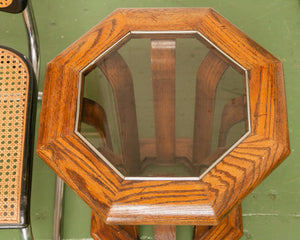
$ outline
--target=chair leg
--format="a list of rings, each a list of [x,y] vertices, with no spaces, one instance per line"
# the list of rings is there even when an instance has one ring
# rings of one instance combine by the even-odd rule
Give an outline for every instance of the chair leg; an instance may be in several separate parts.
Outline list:
[[[63,205],[64,187],[64,183],[62,179],[57,176],[56,177],[56,182],[55,201],[54,209],[53,226],[53,230],[52,239],[55,240],[60,240],[61,238],[61,225],[62,213]]]
[[[33,240],[33,237],[31,225],[29,225],[25,228],[20,229],[20,230],[23,240]]]

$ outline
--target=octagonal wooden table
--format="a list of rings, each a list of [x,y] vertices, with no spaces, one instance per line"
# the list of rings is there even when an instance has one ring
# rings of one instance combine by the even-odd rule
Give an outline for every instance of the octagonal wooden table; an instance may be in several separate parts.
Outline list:
[[[252,190],[289,154],[289,145],[282,63],[217,13],[209,8],[191,8],[173,9],[118,9],[55,58],[47,66],[37,148],[38,155],[93,209],[91,235],[96,239],[137,239],[137,225],[154,225],[156,239],[174,239],[174,225],[195,225],[194,239],[238,239],[242,233],[240,201]],[[177,81],[177,51],[179,39],[192,39],[202,44],[207,51],[195,75],[192,136],[184,139],[179,137],[175,130],[177,109],[176,87]],[[132,68],[125,61],[120,53],[131,41],[148,38],[151,70],[155,133],[151,140],[142,138],[138,126],[136,95],[133,68],[137,68],[140,58]],[[216,104],[216,90],[222,76],[229,67],[240,76],[242,87],[239,95],[224,104],[223,112],[220,116],[222,124],[219,128],[217,148],[212,152],[213,121]],[[101,71],[113,96],[113,107],[107,109],[102,105],[86,97],[84,93],[93,71]],[[187,169],[190,175],[158,173],[145,176],[145,169],[154,165],[173,167],[179,165]],[[228,130],[234,123],[242,121],[244,131],[227,148],[225,143]],[[99,143],[95,143],[83,134],[83,124],[88,124],[94,127]],[[109,118],[110,110],[116,115],[117,135],[111,130]],[[115,146],[118,139],[120,143],[118,152]]]

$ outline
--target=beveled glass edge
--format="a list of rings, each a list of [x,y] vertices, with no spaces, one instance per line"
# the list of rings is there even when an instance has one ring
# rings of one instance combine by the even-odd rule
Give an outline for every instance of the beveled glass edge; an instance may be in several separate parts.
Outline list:
[[[130,31],[110,47],[97,57],[90,63],[80,71],[79,77],[79,81],[76,112],[75,128],[74,133],[90,148],[120,177],[124,180],[139,181],[196,181],[201,179],[213,168],[227,155],[245,139],[251,132],[250,109],[249,85],[248,72],[246,68],[245,68],[225,53],[218,47],[202,34],[198,31]],[[79,119],[80,105],[80,101],[82,89],[82,83],[84,76],[89,69],[97,62],[103,57],[108,54],[116,48],[120,47],[124,43],[128,41],[133,37],[137,38],[141,37],[144,38],[150,38],[148,37],[159,34],[162,34],[170,36],[182,36],[186,37],[188,36],[193,37],[194,34],[199,36],[212,46],[219,52],[243,70],[245,74],[245,78],[247,105],[248,127],[248,131],[240,138],[225,152],[205,171],[198,177],[147,177],[135,176],[137,177],[129,176],[125,176],[106,158],[78,131]]]

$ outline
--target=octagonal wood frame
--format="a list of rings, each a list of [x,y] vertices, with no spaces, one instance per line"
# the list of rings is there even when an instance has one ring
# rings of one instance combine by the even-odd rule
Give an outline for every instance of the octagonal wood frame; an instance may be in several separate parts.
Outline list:
[[[172,8],[170,9],[118,9],[65,50],[48,64],[45,80],[37,147],[37,153],[93,210],[105,224],[135,225],[139,224],[196,225],[217,225],[228,213],[276,167],[289,155],[289,144],[282,63],[211,8]],[[93,152],[87,146],[75,133],[78,94],[81,71],[131,31],[197,31],[213,44],[210,48],[213,52],[215,46],[246,69],[248,78],[251,133],[201,179],[188,181],[156,180],[150,181],[124,180]]]

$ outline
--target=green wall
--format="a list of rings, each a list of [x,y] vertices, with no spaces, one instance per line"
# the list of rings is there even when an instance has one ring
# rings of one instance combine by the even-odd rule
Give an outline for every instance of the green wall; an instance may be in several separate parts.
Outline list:
[[[291,147],[291,155],[257,188],[243,201],[243,211],[244,233],[243,240],[249,239],[264,240],[299,239],[300,231],[300,160],[300,148],[298,144],[300,140],[299,102],[300,85],[298,81],[300,74],[300,1],[296,0],[202,0],[195,1],[189,0],[133,0],[45,0],[32,0],[40,36],[41,48],[41,78],[39,87],[42,91],[46,63],[115,9],[122,7],[212,7],[261,45],[281,60],[284,65]],[[34,162],[32,208],[31,212],[33,228],[35,239],[51,239],[54,190],[55,176],[41,159],[35,157]],[[64,239],[89,239],[89,208],[68,188],[66,191],[63,230]],[[21,15],[12,15],[0,12],[0,44],[10,46],[25,53],[27,44]],[[0,239],[17,239],[18,234],[11,230],[0,230]]]

